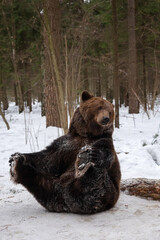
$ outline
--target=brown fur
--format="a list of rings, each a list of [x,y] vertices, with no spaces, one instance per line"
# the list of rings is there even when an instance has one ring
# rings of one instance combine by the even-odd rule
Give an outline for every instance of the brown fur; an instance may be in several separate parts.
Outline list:
[[[26,154],[21,154],[17,153],[12,155],[10,160],[12,180],[25,186],[34,196],[40,204],[50,211],[63,212],[86,213],[93,213],[106,210],[114,206],[118,199],[119,195],[121,173],[117,156],[114,149],[112,137],[114,114],[113,105],[109,102],[99,97],[94,97],[85,90],[82,94],[82,100],[79,108],[77,108],[70,123],[69,132],[65,135],[57,139],[49,146],[44,150],[36,153]]]

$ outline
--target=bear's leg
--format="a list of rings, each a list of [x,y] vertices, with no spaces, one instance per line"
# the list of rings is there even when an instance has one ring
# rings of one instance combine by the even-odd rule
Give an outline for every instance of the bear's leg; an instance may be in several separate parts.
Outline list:
[[[23,164],[23,157],[19,154],[12,156],[11,167],[10,171],[13,181],[17,183],[21,183],[30,192],[31,192],[40,204],[50,211],[63,212],[84,213],[88,214],[97,212],[102,211],[108,209],[114,205],[115,201],[115,196],[117,193],[111,180],[108,175],[106,169],[98,167],[90,167],[83,176],[79,178],[75,178],[74,170],[68,171],[56,179],[50,178],[38,173],[31,167]]]
[[[49,176],[54,176],[60,174],[57,172],[58,166],[58,162],[56,161],[54,161],[54,153],[51,152],[46,150],[43,150],[43,151],[32,153],[16,153],[12,155],[11,156],[9,162],[10,164],[15,161],[16,157],[17,158],[24,164],[22,165],[28,166],[32,168],[38,173]]]
[[[89,214],[98,212],[103,211],[109,209],[114,206],[115,203],[118,197],[118,193],[113,183],[109,177],[106,169],[102,168],[94,167],[93,166],[88,169],[84,175],[76,179],[74,175],[70,176],[64,175],[62,175],[60,180],[60,184],[59,186],[63,194],[63,198],[68,210],[67,209],[68,212],[81,213]]]
[[[49,177],[48,179],[41,174],[37,173],[33,168],[28,165],[23,164],[24,160],[23,156],[22,155],[17,153],[17,154],[12,155],[12,156],[10,160],[10,170],[11,178],[13,182],[22,184],[30,193],[32,193],[39,203],[45,207],[46,207],[47,202],[50,195],[50,190]]]
[[[59,182],[59,185],[57,185],[57,190],[62,193],[62,197],[63,201],[57,201],[56,203],[50,202],[49,207],[51,211],[55,211],[55,205],[57,209],[61,209],[61,211],[65,211],[77,213],[84,213],[88,214],[103,211],[109,209],[114,206],[118,198],[119,194],[118,179],[113,179],[109,176],[108,172],[111,164],[114,164],[114,151],[113,154],[105,148],[105,151],[99,149],[95,147],[88,146],[81,149],[77,157],[75,164],[75,171],[67,172],[61,175]],[[63,202],[65,207],[66,209],[63,208]]]
[[[102,152],[101,150],[94,147],[87,147],[84,149],[83,147],[78,155],[75,164],[75,175],[67,179],[65,175],[61,177],[62,189],[64,185],[65,187],[63,191],[65,192],[64,198],[67,205],[71,212],[84,213],[92,213],[102,211],[113,207],[117,200],[119,195],[119,187],[116,187],[120,184],[114,179],[111,179],[108,174],[109,166],[110,168],[111,163],[114,164],[114,152],[113,154],[107,151],[106,153]]]

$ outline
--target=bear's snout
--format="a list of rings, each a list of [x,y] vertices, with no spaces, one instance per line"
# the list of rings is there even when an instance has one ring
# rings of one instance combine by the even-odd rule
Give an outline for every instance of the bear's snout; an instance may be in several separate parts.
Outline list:
[[[105,116],[102,118],[101,124],[104,125],[105,125],[109,122],[109,118]]]
[[[98,114],[96,118],[97,123],[101,125],[106,126],[110,121],[110,119],[109,112],[105,110],[101,110]]]

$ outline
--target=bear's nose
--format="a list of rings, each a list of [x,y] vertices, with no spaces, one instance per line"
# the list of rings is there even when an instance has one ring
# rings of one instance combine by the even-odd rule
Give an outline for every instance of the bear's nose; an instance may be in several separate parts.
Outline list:
[[[103,118],[101,122],[102,125],[105,125],[109,122],[109,118],[107,117],[103,117]]]

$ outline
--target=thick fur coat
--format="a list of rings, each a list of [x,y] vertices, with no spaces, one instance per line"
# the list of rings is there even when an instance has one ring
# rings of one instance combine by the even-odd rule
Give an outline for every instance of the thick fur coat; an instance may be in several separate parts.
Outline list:
[[[12,155],[9,161],[10,163],[10,172],[12,180],[16,183],[22,184],[36,199],[41,205],[50,211],[59,212],[63,212],[84,213],[88,214],[103,211],[109,209],[114,206],[118,199],[120,190],[120,180],[121,176],[119,163],[113,144],[112,138],[114,114],[113,105],[109,102],[99,97],[94,97],[85,90],[82,94],[82,100],[79,108],[76,109],[70,124],[69,130],[67,134],[55,140],[43,151],[28,154],[22,153],[16,153]]]

